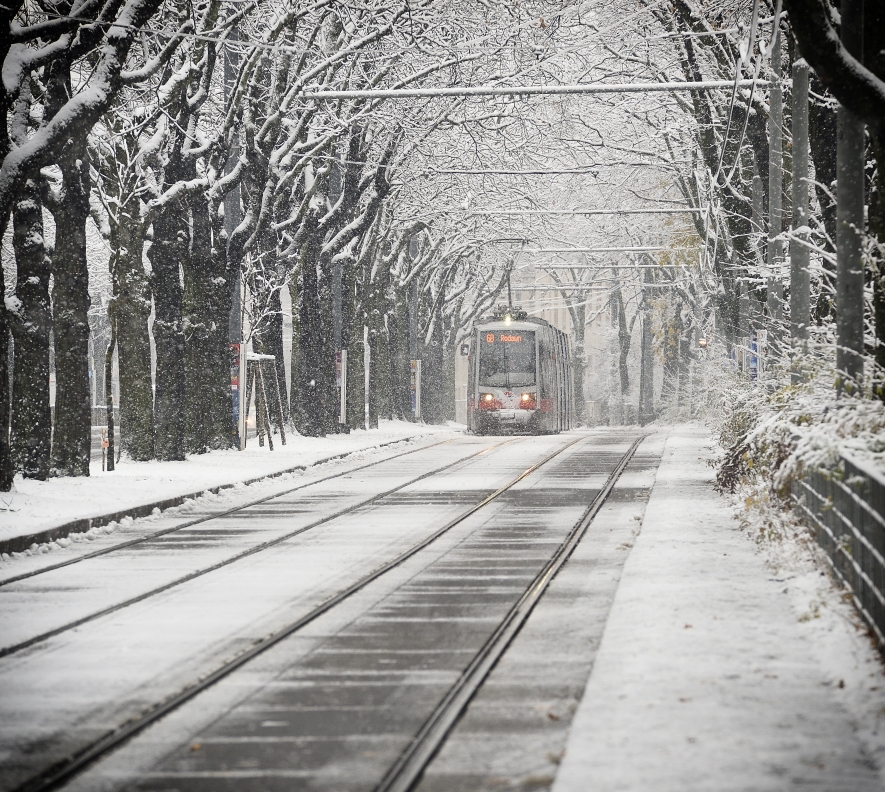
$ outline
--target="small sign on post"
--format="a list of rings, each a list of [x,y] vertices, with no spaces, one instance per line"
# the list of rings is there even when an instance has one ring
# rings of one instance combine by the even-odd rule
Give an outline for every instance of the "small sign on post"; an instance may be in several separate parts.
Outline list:
[[[101,428],[101,440],[102,462],[102,471],[106,470],[107,453],[109,445],[108,434],[107,428]]]
[[[245,450],[247,437],[247,418],[249,407],[249,395],[247,389],[247,365],[248,349],[247,342],[244,341],[237,345],[238,349],[237,364],[238,369],[237,382],[237,402],[238,406],[237,417],[237,430],[239,438],[239,450]]]
[[[239,435],[241,401],[240,400],[240,354],[241,348],[240,344],[229,342],[230,384],[232,412],[232,434]]]
[[[338,422],[342,424],[347,424],[347,350],[336,350],[336,386],[339,391],[339,411]]]
[[[419,359],[410,361],[410,379],[411,405],[413,414],[416,420],[421,420],[421,367],[422,361]]]

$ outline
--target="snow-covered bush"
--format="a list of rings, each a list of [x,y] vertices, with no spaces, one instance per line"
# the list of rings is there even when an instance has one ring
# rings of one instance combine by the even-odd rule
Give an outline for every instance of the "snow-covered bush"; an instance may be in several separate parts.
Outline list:
[[[872,375],[856,395],[837,394],[834,385],[836,374],[831,356],[810,356],[801,361],[805,379],[799,384],[790,384],[788,370],[774,371],[772,377],[761,383],[751,382],[737,373],[720,382],[720,418],[716,428],[723,454],[717,463],[717,484],[721,491],[738,494],[754,517],[748,521],[764,531],[771,531],[780,520],[772,512],[788,510],[792,484],[808,470],[822,470],[840,476],[840,453],[847,451],[885,468],[885,403],[874,396],[881,376]]]

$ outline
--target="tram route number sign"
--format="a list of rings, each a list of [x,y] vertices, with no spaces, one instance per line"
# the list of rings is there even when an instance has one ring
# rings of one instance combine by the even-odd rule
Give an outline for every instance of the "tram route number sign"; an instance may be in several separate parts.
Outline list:
[[[503,333],[498,336],[498,341],[502,343],[522,343],[522,335],[504,334]],[[490,344],[495,343],[496,339],[495,333],[490,332],[486,334],[486,342]]]

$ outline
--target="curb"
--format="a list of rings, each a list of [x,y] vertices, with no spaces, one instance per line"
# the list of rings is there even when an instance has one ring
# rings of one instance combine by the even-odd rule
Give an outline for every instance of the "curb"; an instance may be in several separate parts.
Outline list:
[[[96,527],[101,527],[128,517],[135,519],[151,515],[156,507],[162,511],[181,505],[185,502],[210,494],[217,494],[223,490],[230,489],[241,484],[247,486],[262,480],[271,479],[290,473],[301,471],[358,453],[380,449],[388,446],[410,441],[426,435],[413,435],[398,439],[341,453],[320,459],[308,465],[298,465],[249,479],[210,487],[194,492],[128,508],[96,516],[81,518],[31,534],[23,535],[0,541],[0,553],[10,554],[23,552],[35,544],[49,543],[76,533],[84,533]]]

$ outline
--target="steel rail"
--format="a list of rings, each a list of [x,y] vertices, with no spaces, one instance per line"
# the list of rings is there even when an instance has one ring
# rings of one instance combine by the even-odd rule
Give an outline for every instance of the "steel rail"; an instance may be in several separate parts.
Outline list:
[[[311,623],[388,572],[396,568],[429,546],[450,530],[490,503],[541,467],[584,438],[580,437],[565,444],[530,467],[421,541],[331,597],[282,629],[270,634],[239,655],[167,699],[157,704],[141,715],[114,729],[69,757],[58,761],[41,773],[15,788],[10,792],[46,792],[56,788],[163,717],[192,699],[256,657]],[[508,440],[480,453],[505,445]]]
[[[353,506],[347,507],[283,535],[261,543],[216,563],[189,573],[174,580],[122,601],[15,644],[0,648],[0,658],[6,657],[78,627],[136,604],[169,590],[280,544],[312,529],[350,513],[357,511],[409,486],[513,441],[507,440],[420,475],[402,484],[378,494]],[[283,496],[280,494],[264,500]]]
[[[83,555],[11,577],[0,580],[0,587],[111,553],[158,538],[201,523],[233,514],[240,511],[292,493],[296,491],[397,459],[403,456],[452,442],[452,438],[405,451],[382,459],[298,485],[287,489],[226,510],[190,520],[175,526],[160,530],[145,536],[119,543],[110,547],[88,553]],[[340,456],[323,459],[316,464],[322,464],[341,458]],[[270,479],[274,474],[270,474],[263,479]]]
[[[398,759],[375,788],[373,792],[410,792],[436,754],[465,709],[525,622],[553,579],[571,555],[645,436],[643,434],[633,442],[603,486],[552,557],[531,583],[519,600],[507,614],[424,724]]]

